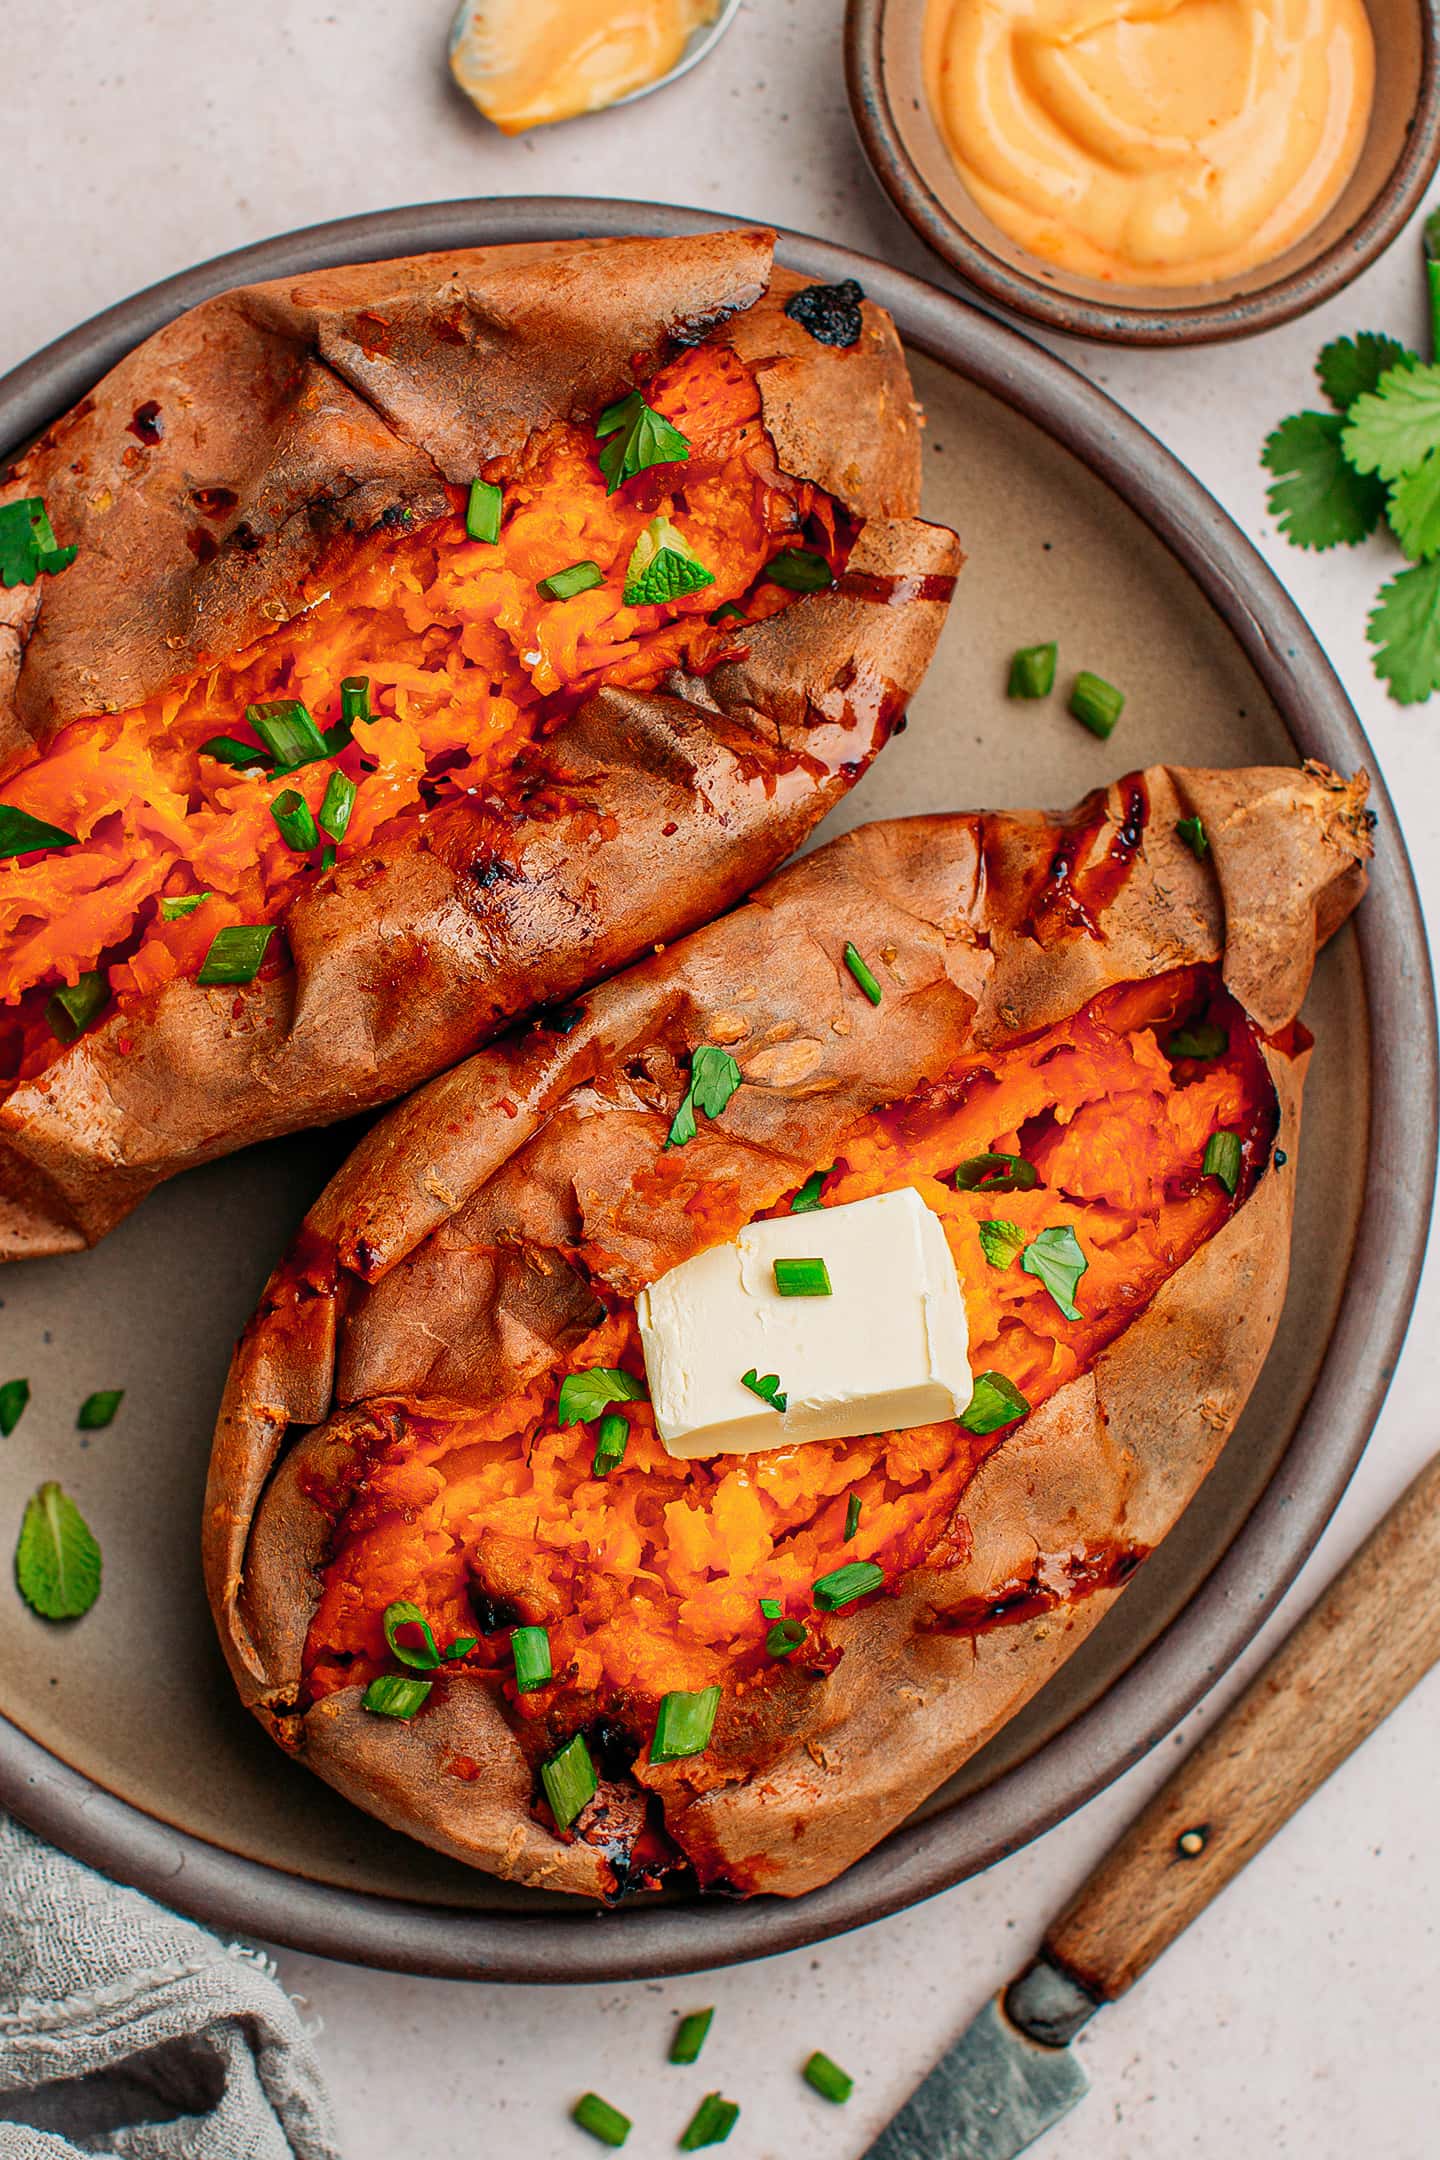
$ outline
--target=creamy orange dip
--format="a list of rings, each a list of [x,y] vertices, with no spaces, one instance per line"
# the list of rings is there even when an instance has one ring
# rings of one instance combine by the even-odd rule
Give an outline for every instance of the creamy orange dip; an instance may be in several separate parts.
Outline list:
[[[1373,98],[1374,41],[1364,0],[928,0],[924,67],[932,112],[971,194],[999,227],[1028,250],[1068,271],[1134,285],[1192,284],[1232,277],[1281,255],[1322,219],[1343,190],[1361,151]]]
[[[677,64],[693,31],[716,18],[721,0],[468,0],[457,18],[451,46],[451,67],[464,92],[503,132],[512,133],[600,109],[658,80]]]

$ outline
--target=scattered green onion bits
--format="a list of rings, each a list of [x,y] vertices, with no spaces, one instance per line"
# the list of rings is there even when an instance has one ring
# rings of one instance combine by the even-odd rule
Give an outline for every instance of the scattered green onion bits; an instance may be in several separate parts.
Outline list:
[[[1013,699],[1037,700],[1049,696],[1054,686],[1058,653],[1057,643],[1052,642],[1019,649],[1012,655],[1006,694]]]
[[[534,1693],[549,1683],[553,1676],[551,1652],[548,1631],[544,1626],[528,1625],[515,1628],[510,1636],[517,1694]]]
[[[84,1431],[102,1430],[108,1428],[114,1420],[124,1396],[124,1389],[109,1389],[92,1392],[82,1403],[77,1414],[77,1429]]]
[[[955,1169],[952,1180],[956,1190],[989,1193],[1034,1189],[1039,1183],[1039,1174],[1034,1165],[1021,1156],[1000,1152],[986,1152],[962,1161]]]
[[[337,769],[330,775],[318,815],[318,825],[335,842],[342,840],[348,827],[357,792],[356,783],[346,774]]]
[[[703,2010],[687,2014],[679,2021],[672,2039],[668,2059],[671,2064],[688,2065],[698,2061],[714,2017],[713,2006]]]
[[[593,1475],[604,1478],[622,1462],[630,1434],[628,1420],[618,1412],[607,1412],[600,1420],[592,1466]]]
[[[827,1266],[823,1258],[777,1258],[773,1263],[775,1286],[781,1297],[828,1297],[833,1294]]]
[[[466,513],[466,531],[469,538],[478,543],[493,545],[498,542],[503,506],[503,490],[498,486],[477,478],[471,482]]]
[[[862,1504],[859,1494],[851,1492],[848,1499],[844,1533],[845,1542],[853,1539],[859,1527],[862,1513]]]
[[[769,1655],[778,1659],[789,1658],[808,1641],[808,1630],[800,1620],[777,1620],[766,1635],[766,1648]]]
[[[759,1376],[756,1368],[752,1368],[741,1377],[741,1385],[783,1415],[788,1408],[788,1398],[781,1389],[778,1375]]]
[[[775,1598],[766,1596],[759,1599],[759,1609],[763,1618],[773,1621],[779,1620],[782,1616],[782,1606],[780,1601]]]
[[[593,2092],[587,2092],[576,2103],[571,2112],[573,2122],[597,2141],[614,2149],[623,2146],[632,2126],[629,2118]]]
[[[823,2052],[817,2050],[811,2054],[803,2067],[802,2075],[815,2091],[834,2104],[844,2104],[850,2097],[854,2088],[854,2079]]]
[[[346,727],[369,723],[373,717],[369,705],[370,678],[357,676],[343,679],[340,686],[342,722]]]
[[[705,2096],[679,2140],[679,2150],[688,2152],[723,2143],[727,2140],[740,2114],[739,2105],[724,2098],[716,2091]]]
[[[649,1759],[653,1763],[685,1759],[704,1753],[709,1745],[722,1690],[716,1685],[697,1692],[674,1692],[662,1697]]]
[[[1210,852],[1210,844],[1202,818],[1198,814],[1177,821],[1175,828],[1176,834],[1198,859],[1202,859]]]
[[[46,1005],[46,1019],[53,1035],[63,1043],[73,1043],[83,1034],[109,1000],[108,978],[101,970],[82,972],[74,985],[62,986],[53,993]]]
[[[281,771],[326,758],[331,751],[305,704],[297,700],[283,700],[249,705],[244,716]]]
[[[383,1627],[387,1643],[393,1655],[401,1662],[419,1671],[431,1671],[441,1662],[431,1627],[417,1605],[408,1601],[394,1601],[386,1607],[383,1616]]]
[[[822,1205],[821,1194],[827,1171],[817,1170],[809,1177],[792,1198],[790,1205],[790,1213],[802,1213],[821,1210]]]
[[[371,1713],[406,1722],[414,1718],[427,1699],[433,1685],[432,1681],[413,1678],[403,1675],[383,1675],[372,1681],[362,1695],[362,1707]]]
[[[765,577],[784,588],[801,594],[827,590],[835,584],[834,573],[825,558],[814,550],[795,548],[780,552],[766,567]]]
[[[274,932],[274,925],[231,925],[219,931],[212,940],[197,977],[201,985],[242,985],[251,982],[258,972]]]
[[[31,1389],[27,1378],[15,1378],[0,1384],[0,1436],[8,1437],[15,1429],[30,1399]]]
[[[541,1766],[540,1776],[543,1788],[558,1828],[563,1832],[572,1825],[595,1794],[598,1780],[583,1734],[578,1733]]]
[[[1029,1414],[1030,1404],[1021,1391],[1004,1374],[988,1369],[975,1377],[970,1403],[958,1422],[974,1435],[987,1435]]]
[[[197,894],[162,898],[160,905],[161,920],[170,921],[179,920],[193,913],[213,895],[207,890]]]
[[[271,815],[287,845],[297,853],[309,852],[319,845],[319,835],[314,816],[307,801],[296,789],[286,789],[271,802]]]
[[[604,583],[604,574],[592,560],[582,560],[539,581],[536,589],[542,600],[565,601]]]
[[[1102,741],[1111,735],[1124,707],[1125,699],[1121,692],[1102,678],[1088,671],[1081,671],[1072,689],[1068,708],[1071,714]]]
[[[1214,1023],[1201,1023],[1193,1026],[1172,1031],[1165,1044],[1166,1055],[1173,1060],[1189,1059],[1212,1061],[1225,1054],[1229,1043],[1228,1030]]]
[[[858,1561],[848,1563],[816,1580],[811,1589],[815,1604],[823,1612],[833,1612],[882,1587],[885,1579],[883,1569],[874,1562]]]
[[[1207,1142],[1202,1164],[1202,1173],[1207,1176],[1214,1176],[1222,1183],[1229,1194],[1233,1196],[1237,1190],[1242,1166],[1242,1143],[1239,1135],[1233,1131],[1221,1130],[1211,1135]]]
[[[883,993],[880,985],[873,973],[852,942],[847,942],[843,951],[844,963],[861,990],[872,1005],[877,1007],[881,1004]]]

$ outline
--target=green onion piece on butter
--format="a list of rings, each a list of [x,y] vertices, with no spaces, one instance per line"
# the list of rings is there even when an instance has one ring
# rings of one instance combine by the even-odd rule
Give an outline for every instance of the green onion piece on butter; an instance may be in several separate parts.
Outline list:
[[[859,1494],[853,1492],[848,1496],[844,1533],[844,1539],[848,1542],[855,1536],[860,1524],[862,1512],[862,1504]]]
[[[882,989],[875,976],[854,945],[847,942],[843,952],[844,963],[861,990],[872,1005],[878,1007],[882,1001]]]
[[[790,1205],[790,1213],[818,1211],[822,1206],[821,1194],[827,1171],[818,1169],[809,1177],[792,1198]]]
[[[629,1436],[628,1420],[619,1412],[607,1412],[600,1420],[592,1466],[593,1476],[604,1477],[623,1460]]]
[[[1057,643],[1051,642],[1017,650],[1012,656],[1006,694],[1012,699],[1036,700],[1048,696],[1054,688],[1058,650]]]
[[[684,2016],[680,2019],[673,2036],[668,2057],[670,2064],[688,2065],[698,2061],[714,2016],[714,2008],[710,2007]]]
[[[517,1693],[522,1694],[532,1693],[549,1683],[553,1676],[550,1642],[547,1629],[542,1626],[523,1626],[514,1629],[510,1637]]]
[[[77,1414],[77,1429],[86,1431],[107,1429],[113,1421],[124,1396],[124,1389],[110,1389],[92,1392],[82,1403]]]
[[[498,542],[503,506],[503,492],[499,486],[477,478],[470,485],[465,521],[468,538],[478,543],[493,545]]]
[[[213,895],[207,890],[196,894],[162,898],[160,905],[161,920],[172,921],[182,919],[194,912]]]
[[[815,2091],[834,2104],[843,2104],[851,2097],[855,2080],[821,2051],[814,2051],[803,2066],[802,2075]]]
[[[73,1043],[82,1035],[109,1000],[109,986],[105,973],[97,970],[83,972],[73,985],[62,986],[53,993],[46,1005],[46,1019],[52,1033],[62,1043]]]
[[[975,1377],[970,1403],[958,1422],[972,1434],[987,1435],[1028,1415],[1031,1406],[1021,1391],[1003,1374],[993,1370],[988,1370]]]
[[[811,1589],[815,1604],[822,1612],[833,1612],[880,1588],[885,1580],[883,1569],[874,1562],[858,1561],[848,1563],[816,1580]]]
[[[419,1671],[431,1671],[442,1661],[430,1625],[416,1604],[408,1601],[394,1601],[384,1609],[383,1625],[386,1641],[394,1656],[401,1662]]]
[[[1242,1166],[1242,1145],[1239,1135],[1232,1131],[1220,1130],[1209,1136],[1203,1158],[1202,1174],[1216,1177],[1232,1197],[1237,1190]]]
[[[289,770],[326,757],[329,753],[325,739],[305,705],[296,699],[252,704],[246,708],[245,717],[281,770]]]
[[[1176,834],[1198,859],[1202,859],[1209,853],[1210,845],[1203,821],[1200,816],[1196,815],[1179,820],[1175,827]]]
[[[374,1714],[405,1721],[413,1719],[427,1699],[433,1684],[428,1680],[415,1679],[401,1675],[384,1675],[372,1681],[362,1695],[362,1708]]]
[[[274,925],[233,925],[220,930],[212,940],[196,979],[203,985],[227,984],[238,985],[250,983],[258,973],[274,931]]]
[[[702,1754],[708,1748],[722,1691],[717,1685],[697,1692],[671,1692],[661,1700],[649,1761],[655,1763],[678,1760]]]
[[[587,2092],[576,2103],[571,2112],[571,2118],[577,2126],[601,2144],[614,2148],[623,2147],[632,2126],[629,2118],[593,2092]]]
[[[298,853],[307,853],[320,843],[314,816],[305,798],[296,789],[286,789],[276,796],[270,806],[272,818],[289,848]]]
[[[1068,708],[1071,714],[1100,739],[1109,739],[1125,705],[1124,695],[1107,681],[1088,671],[1080,671],[1072,689]]]
[[[810,549],[792,548],[776,555],[765,568],[764,576],[783,588],[800,593],[810,593],[828,589],[835,584],[834,572],[822,554]]]
[[[0,1436],[8,1437],[14,1430],[29,1401],[31,1390],[27,1379],[19,1378],[0,1383]]]
[[[967,1159],[958,1164],[953,1174],[953,1183],[957,1191],[972,1191],[986,1193],[1033,1189],[1039,1182],[1039,1174],[1034,1165],[1021,1156],[998,1152],[988,1152]]]
[[[370,679],[362,676],[343,678],[340,687],[342,724],[349,729],[355,725],[368,723],[374,718],[369,705]]]
[[[769,1596],[760,1598],[759,1603],[759,1609],[762,1617],[771,1621],[779,1620],[782,1616],[783,1608],[780,1600]]]
[[[794,1619],[778,1620],[769,1630],[766,1639],[766,1647],[768,1654],[777,1659],[787,1658],[804,1645],[808,1638],[808,1631],[803,1623]]]
[[[1229,1035],[1226,1029],[1214,1023],[1202,1023],[1195,1026],[1172,1031],[1165,1044],[1166,1055],[1173,1060],[1188,1059],[1211,1062],[1225,1053],[1229,1045]]]
[[[726,2142],[741,2112],[738,2104],[724,2098],[717,2092],[705,2095],[678,2142],[680,2151],[693,2151]]]
[[[535,590],[543,600],[564,601],[604,583],[604,574],[592,560],[582,560],[539,581]]]
[[[16,806],[0,803],[0,860],[30,853],[67,848],[78,844],[76,836],[37,818]]]
[[[330,775],[318,815],[318,825],[336,843],[343,839],[349,824],[357,792],[356,783],[346,774],[337,769]]]
[[[780,1390],[779,1375],[759,1376],[756,1368],[751,1368],[741,1379],[741,1385],[781,1414],[785,1413],[788,1406],[787,1396]]]
[[[571,1826],[595,1794],[599,1782],[583,1734],[578,1733],[541,1766],[540,1775],[545,1794],[558,1828],[563,1831]]]
[[[827,1266],[823,1258],[777,1258],[773,1264],[775,1284],[778,1293],[783,1297],[827,1297],[833,1294]]]

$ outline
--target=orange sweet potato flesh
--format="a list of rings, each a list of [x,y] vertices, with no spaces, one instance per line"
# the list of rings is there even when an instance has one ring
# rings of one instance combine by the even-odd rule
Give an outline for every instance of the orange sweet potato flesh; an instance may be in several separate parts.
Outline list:
[[[536,245],[358,266],[222,295],[157,333],[49,433],[0,488],[0,500],[41,494],[74,564],[0,596],[0,798],[79,835],[77,848],[0,863],[0,1260],[93,1243],[162,1178],[238,1146],[384,1103],[473,1049],[531,1007],[560,999],[725,908],[794,849],[881,748],[928,663],[961,559],[953,534],[918,521],[918,415],[893,325],[870,304],[855,348],[821,346],[782,311],[798,280],[773,266],[769,233]],[[287,780],[318,810],[328,765],[258,783],[205,759],[202,740],[239,730],[247,701],[299,696],[328,725],[345,673],[369,676],[381,717],[339,759],[360,792],[333,869],[287,852],[269,808]],[[652,470],[609,498],[596,465],[595,415],[639,382],[688,434],[691,462]],[[717,584],[667,608],[620,608],[616,589],[638,531],[657,511],[680,517]],[[194,978],[217,929],[272,922],[280,931],[255,982],[203,988]],[[78,1043],[59,1044],[44,1020],[49,992],[99,967],[111,1001]],[[507,531],[493,561],[463,534],[467,484],[482,473],[506,487]],[[766,562],[796,542],[819,546],[838,572],[833,589],[798,596],[764,580]],[[540,604],[537,579],[589,556],[608,574],[601,592]],[[745,624],[708,622],[717,600],[743,600]],[[197,912],[166,921],[162,904],[204,893]]]
[[[459,1065],[379,1122],[317,1203],[237,1350],[215,1438],[203,1531],[207,1589],[240,1695],[279,1741],[361,1805],[426,1842],[512,1879],[603,1898],[683,1860],[703,1883],[793,1896],[830,1879],[897,1823],[1015,1713],[1095,1624],[1201,1483],[1239,1414],[1269,1347],[1284,1293],[1306,1035],[1295,1023],[1318,948],[1360,899],[1369,847],[1364,775],[1157,768],[1115,783],[1067,815],[943,814],[863,827],[778,874],[737,911],[585,995],[562,1031],[535,1024]],[[706,1464],[670,1460],[638,1403],[623,1467],[592,1476],[593,1429],[557,1428],[555,1392],[565,1371],[615,1362],[640,1374],[630,1307],[643,1284],[793,1195],[818,1167],[827,1204],[911,1182],[942,1217],[971,1307],[972,1361],[1021,1385],[1031,1413],[988,1437],[947,1425]],[[388,1660],[380,1621],[392,1600],[417,1602],[441,1642],[478,1634],[409,1724],[367,1714],[359,1697]],[[978,1222],[1001,1217],[1024,1233],[1069,1222],[1090,1261],[1072,1324],[1024,1271],[992,1270],[978,1245]],[[725,1110],[679,1150],[662,1147],[693,1049],[728,1044],[744,1078]],[[607,1766],[599,1797],[564,1836],[538,1796],[537,1763],[578,1728]],[[725,1692],[706,1754],[670,1765],[647,1761],[659,1694],[714,1684]],[[1041,1172],[1035,1191],[961,1195],[946,1180],[956,1160],[993,1148],[1024,1153]],[[556,1684],[517,1701],[505,1650],[516,1619],[550,1629]],[[812,1609],[817,1575],[854,1557],[879,1560],[885,1590],[833,1616]],[[764,1653],[761,1595],[808,1626],[806,1652],[781,1663]],[[1234,1200],[1202,1167],[1208,1134],[1239,1133],[1244,1165]],[[1199,1018],[1223,1026],[1224,1055],[1195,1062],[1167,1048],[1172,1028]],[[876,967],[884,1001],[872,1008],[843,965],[847,939]],[[1201,816],[1211,849],[1197,860],[1175,829]],[[843,1539],[850,1493],[863,1503],[854,1539]]]

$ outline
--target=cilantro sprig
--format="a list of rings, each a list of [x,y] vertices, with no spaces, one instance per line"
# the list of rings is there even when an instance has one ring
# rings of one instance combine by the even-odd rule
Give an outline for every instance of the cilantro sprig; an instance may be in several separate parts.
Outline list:
[[[596,425],[596,437],[604,445],[599,454],[599,465],[607,484],[607,494],[614,494],[624,483],[654,465],[689,461],[690,447],[688,439],[647,403],[638,388],[603,411]]]

